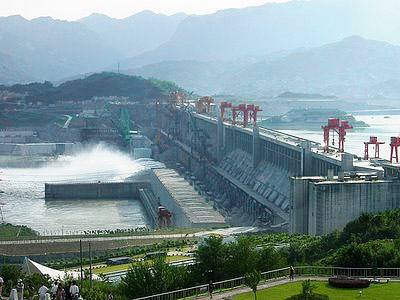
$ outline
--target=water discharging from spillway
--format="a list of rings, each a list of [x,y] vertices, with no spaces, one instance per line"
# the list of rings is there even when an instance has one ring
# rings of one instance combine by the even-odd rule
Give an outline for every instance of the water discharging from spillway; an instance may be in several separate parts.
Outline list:
[[[44,234],[57,233],[69,234],[86,230],[134,228],[147,225],[146,214],[141,204],[137,199],[103,200],[70,200],[44,201],[44,182],[86,182],[109,181],[121,181],[146,169],[153,167],[162,167],[162,164],[149,159],[133,160],[127,154],[100,144],[70,156],[61,156],[39,168],[6,168],[0,169],[0,197],[5,221],[14,224],[26,225]]]

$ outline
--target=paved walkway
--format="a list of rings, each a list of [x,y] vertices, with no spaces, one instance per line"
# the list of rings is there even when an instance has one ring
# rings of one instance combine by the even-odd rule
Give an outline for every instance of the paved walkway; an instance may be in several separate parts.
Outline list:
[[[306,277],[295,277],[294,280],[290,281],[288,277],[282,278],[283,279],[270,280],[258,286],[258,290],[260,290],[269,288],[280,285],[287,284],[291,282],[302,281],[310,279],[311,280],[324,281],[328,281],[328,277],[310,277],[304,276]],[[220,293],[217,293],[213,295],[213,299],[222,299],[232,297],[239,294],[250,292],[252,292],[250,288],[244,287],[240,288],[239,288],[224,292]],[[209,296],[206,297],[202,296],[194,299],[200,300],[204,300],[209,299]]]

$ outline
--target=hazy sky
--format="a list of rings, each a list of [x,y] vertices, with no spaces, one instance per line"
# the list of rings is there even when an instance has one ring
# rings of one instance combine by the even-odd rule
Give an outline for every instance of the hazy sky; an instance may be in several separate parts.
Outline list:
[[[94,12],[102,13],[117,18],[123,18],[131,15],[143,10],[151,10],[158,13],[163,13],[169,15],[178,12],[184,12],[188,14],[203,14],[212,13],[218,10],[228,8],[240,8],[250,6],[261,5],[268,2],[286,2],[289,0],[0,0],[0,16],[6,16],[18,14],[30,19],[42,16],[50,16],[58,19],[75,20],[89,15]]]

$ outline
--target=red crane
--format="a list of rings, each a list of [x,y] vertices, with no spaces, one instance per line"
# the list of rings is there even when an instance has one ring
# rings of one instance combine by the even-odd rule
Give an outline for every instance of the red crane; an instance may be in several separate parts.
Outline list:
[[[380,144],[384,144],[384,142],[378,142],[376,136],[370,136],[370,140],[368,142],[364,142],[365,147],[364,154],[364,159],[367,160],[369,159],[369,145],[375,145],[375,158],[379,158],[379,146]]]
[[[400,145],[400,137],[391,137],[391,141],[390,145],[391,147],[390,160],[391,164],[393,162],[393,158],[395,157],[396,158],[396,162],[397,164],[399,159],[398,152],[398,148]],[[393,149],[395,152],[395,156],[394,156],[393,155]]]
[[[257,120],[257,113],[263,110],[257,105],[256,104],[250,112],[250,119],[252,119],[252,122],[253,126],[256,124]]]
[[[235,126],[236,126],[236,119],[240,112],[241,112],[241,108],[238,106],[232,106],[231,110],[232,112],[232,125]]]
[[[232,108],[232,103],[228,102],[221,102],[220,105],[220,116],[223,123],[225,119],[224,116],[225,118],[224,112],[225,114],[225,109],[228,108]]]
[[[339,139],[339,152],[344,152],[344,145],[346,133],[346,130],[351,129],[354,127],[350,126],[348,121],[340,121],[339,118],[329,118],[328,120],[328,124],[320,127],[324,130],[324,145],[325,143],[324,151],[327,152],[329,151],[329,139],[330,131],[334,132],[338,133]],[[332,144],[333,145],[334,143],[334,139],[333,137]]]
[[[354,128],[349,124],[349,121],[341,121],[341,125],[340,123],[338,134],[339,132],[339,152],[344,152],[344,145],[346,133],[346,130]]]

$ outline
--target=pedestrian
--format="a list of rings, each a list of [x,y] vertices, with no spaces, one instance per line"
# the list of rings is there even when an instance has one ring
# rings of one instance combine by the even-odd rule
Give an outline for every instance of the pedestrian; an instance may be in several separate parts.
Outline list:
[[[71,300],[72,298],[71,299],[70,289],[71,285],[71,281],[69,281],[65,289],[65,300]]]
[[[46,296],[47,291],[48,293],[48,288],[46,287],[44,283],[43,283],[41,287],[40,287],[38,291],[39,299],[40,300],[45,300]]]
[[[209,282],[209,287],[208,287],[210,298],[211,299],[213,298],[212,294],[214,289],[214,285],[211,279]]]
[[[34,294],[34,288],[31,282],[30,284],[29,282],[28,286],[29,300],[33,300]]]
[[[57,281],[53,283],[51,289],[51,294],[52,300],[55,300],[56,298],[58,287],[58,283]]]
[[[10,295],[8,299],[11,300],[18,300],[17,291],[16,289],[12,289],[10,293]]]
[[[18,300],[23,300],[24,289],[24,285],[22,279],[18,279],[16,287],[17,291]]]
[[[79,287],[77,285],[75,279],[74,281],[73,279],[72,284],[70,288],[70,293],[73,300],[78,300],[79,294]]]
[[[4,281],[2,277],[0,277],[0,300],[4,299],[2,297],[2,290],[4,283]]]
[[[294,280],[294,270],[293,266],[290,266],[290,272],[289,276],[290,280]]]
[[[57,300],[64,300],[65,298],[65,292],[63,288],[62,287],[61,281],[58,285],[57,294]]]
[[[113,300],[113,296],[110,290],[108,293],[107,300]]]

